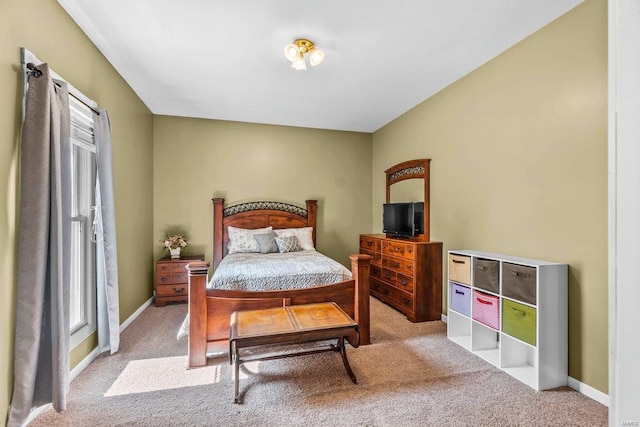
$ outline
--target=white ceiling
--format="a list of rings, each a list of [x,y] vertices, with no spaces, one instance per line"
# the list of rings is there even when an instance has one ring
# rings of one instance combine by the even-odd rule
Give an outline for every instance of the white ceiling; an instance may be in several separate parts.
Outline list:
[[[154,114],[366,132],[373,132],[579,4],[581,0],[237,0],[58,0]],[[297,38],[308,38],[327,54],[324,63],[304,71],[295,71],[283,54],[283,47]]]

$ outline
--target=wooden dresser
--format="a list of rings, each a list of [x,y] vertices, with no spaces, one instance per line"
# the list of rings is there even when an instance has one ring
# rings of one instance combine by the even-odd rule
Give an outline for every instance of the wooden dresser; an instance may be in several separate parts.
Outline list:
[[[192,256],[183,256],[178,259],[171,259],[169,256],[156,260],[156,277],[155,286],[156,296],[155,305],[159,307],[165,306],[167,302],[188,302],[188,280],[187,271],[185,268],[188,263],[194,261],[204,261],[204,255],[194,255]]]
[[[442,242],[424,241],[416,241],[393,238],[388,238],[383,234],[361,234],[360,239],[360,252],[372,256],[370,272],[370,294],[404,313],[410,321],[417,322],[442,319]]]

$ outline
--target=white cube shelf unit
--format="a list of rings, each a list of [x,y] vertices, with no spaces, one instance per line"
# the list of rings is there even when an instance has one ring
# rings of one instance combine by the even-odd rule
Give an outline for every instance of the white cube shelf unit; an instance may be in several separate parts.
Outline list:
[[[448,320],[447,335],[449,339],[533,388],[539,391],[568,385],[568,265],[551,262],[469,250],[453,250],[448,252]]]

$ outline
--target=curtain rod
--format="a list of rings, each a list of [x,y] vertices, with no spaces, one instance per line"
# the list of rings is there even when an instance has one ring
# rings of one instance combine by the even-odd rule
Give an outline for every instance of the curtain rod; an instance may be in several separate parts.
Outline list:
[[[38,69],[36,65],[35,64],[30,62],[26,64],[27,72],[31,74],[35,77],[38,78],[42,75],[42,71]],[[88,104],[77,96],[70,92],[69,91],[69,95],[90,109],[95,113],[100,116],[100,112],[97,109],[92,106]]]

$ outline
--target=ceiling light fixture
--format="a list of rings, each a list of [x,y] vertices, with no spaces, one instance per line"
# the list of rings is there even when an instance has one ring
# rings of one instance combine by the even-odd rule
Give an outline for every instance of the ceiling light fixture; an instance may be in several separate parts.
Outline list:
[[[309,55],[309,63],[313,66],[319,65],[323,60],[325,56],[324,52],[314,46],[313,42],[305,39],[298,39],[293,42],[295,43],[285,46],[284,51],[285,57],[292,63],[291,67],[297,70],[306,70],[305,54]]]

